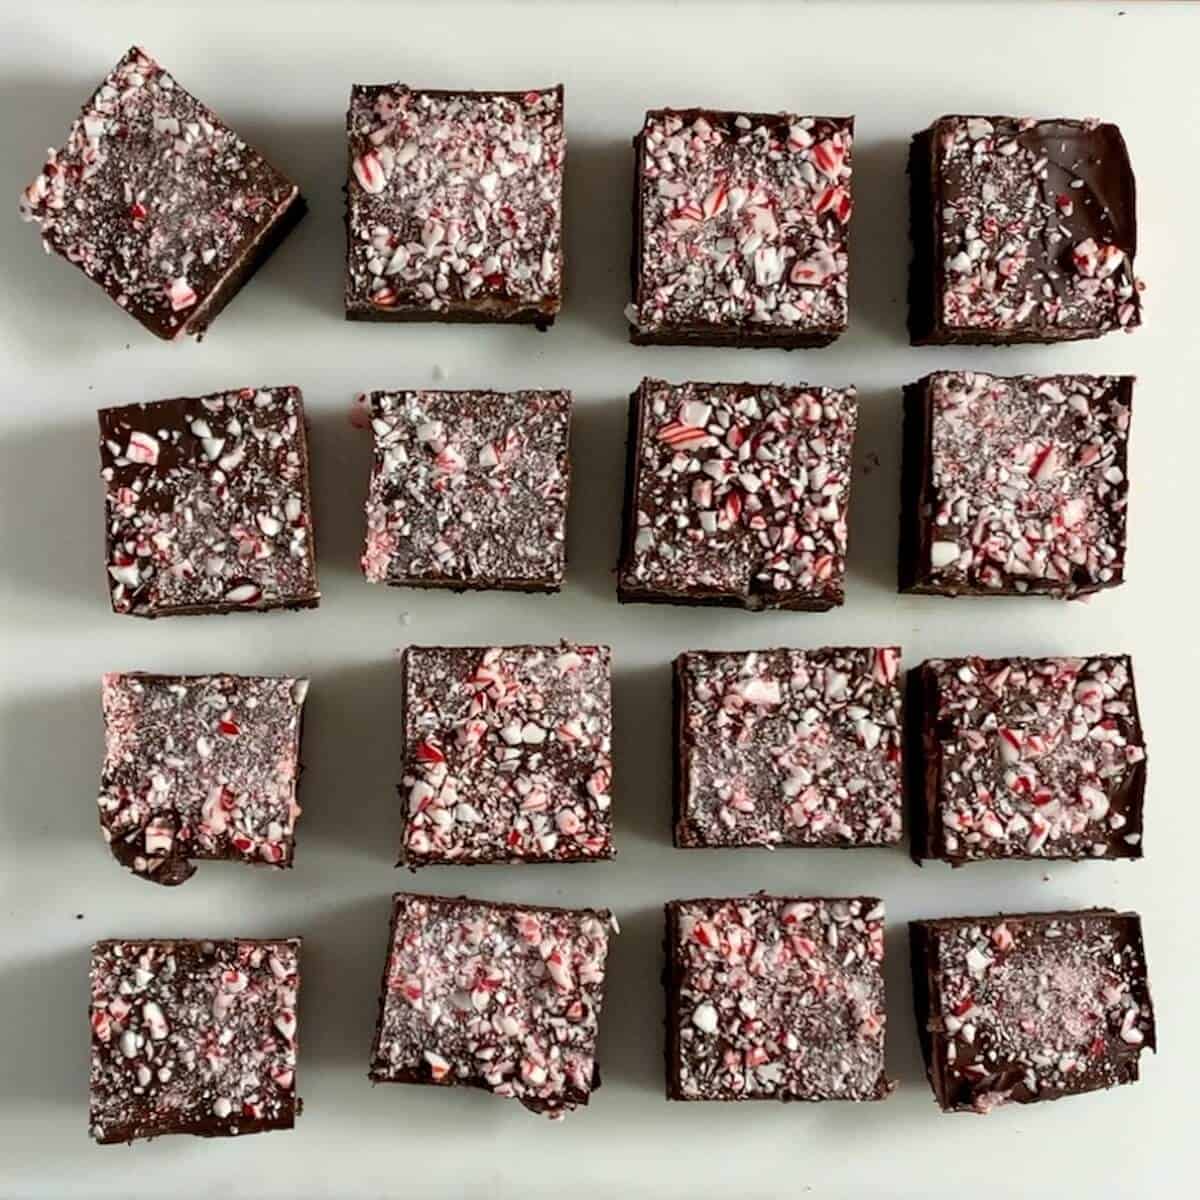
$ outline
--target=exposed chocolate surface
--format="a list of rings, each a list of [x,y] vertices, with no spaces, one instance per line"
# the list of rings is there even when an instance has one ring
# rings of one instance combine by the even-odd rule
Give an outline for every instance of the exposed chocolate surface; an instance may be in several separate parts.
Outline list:
[[[148,55],[136,46],[124,56],[84,107],[61,150],[51,151],[44,168],[22,194],[22,215],[39,225],[45,246],[80,268],[128,313],[161,339],[201,333],[304,213],[298,189]]]
[[[917,1020],[929,1078],[937,1101],[944,1111],[987,1113],[999,1105],[1050,1100],[1137,1081],[1140,1051],[1157,1045],[1139,915],[1104,908],[1075,912],[1027,913],[911,922],[910,929]]]
[[[587,1102],[600,1081],[596,1060],[596,1037],[603,997],[609,936],[616,924],[608,910],[555,908],[400,893],[396,894],[369,1078],[375,1082],[459,1085],[487,1089],[497,1096],[516,1099],[529,1110],[555,1118]]]
[[[854,390],[765,384],[697,383],[673,384],[646,378],[631,398],[626,501],[617,597],[623,602],[638,601],[822,610],[842,604],[853,440],[858,419]]]
[[[417,90],[400,84],[353,87],[347,120],[348,142],[346,316],[358,320],[513,321],[548,327],[561,307],[563,276],[562,220],[565,143],[562,87],[516,92]]]
[[[1130,659],[1126,655],[1090,658],[943,659],[926,661],[914,672],[910,692],[915,818],[914,859],[937,858],[959,865],[976,860],[1007,858],[1141,858],[1146,755]]]
[[[302,709],[309,682],[304,679],[223,675],[193,676],[113,673],[104,676],[102,693],[106,747],[98,802],[102,832],[116,860],[143,878],[168,886],[185,882],[195,871],[191,860],[228,860],[290,868],[293,862],[295,825],[300,812],[297,796]]]
[[[665,905],[667,932],[667,1097],[674,1100],[881,1100],[895,1088],[885,1074],[884,1043],[886,1020],[882,966],[884,945],[882,901],[867,897],[836,899],[776,897],[759,894],[743,898],[680,900]]]
[[[1047,120],[993,116],[945,116],[914,138],[910,158],[914,260],[910,280],[910,330],[914,344],[1052,342],[1094,337],[1115,329],[1133,330],[1141,321],[1140,289],[1133,272],[1137,238],[1134,177],[1121,133],[1116,126],[1093,121]]]
[[[299,388],[281,387],[234,391],[105,409],[99,411],[101,474],[106,486],[106,531],[109,586],[114,612],[146,617],[317,606],[319,599],[314,552],[303,405]]]
[[[570,473],[568,452],[571,397],[564,391],[408,391],[369,393],[364,397],[375,438],[375,457],[366,508],[367,534],[363,568],[368,581],[404,586],[555,591],[561,587],[565,563],[566,516]]]
[[[676,766],[675,845],[683,847],[750,846],[870,846],[896,843],[901,837],[902,812],[900,651],[895,647],[872,648],[776,649],[746,652],[689,651],[676,659]]]
[[[295,1087],[300,938],[273,940],[109,940],[93,946],[90,976],[91,1010],[90,1132],[99,1143],[116,1143],[173,1134],[221,1137],[291,1128],[301,1106]]]
[[[467,647],[408,647],[403,654],[405,771],[401,794],[407,807],[401,861],[412,868],[436,863],[563,862],[613,857],[611,803],[611,658],[608,647],[562,644],[555,646]]]
[[[1118,585],[1124,580],[1128,494],[1128,447],[1134,379],[1128,376],[1071,375],[999,377],[975,372],[938,372],[906,388],[900,577],[901,591],[948,595],[995,595],[1041,593],[1071,598]]]
[[[853,118],[665,109],[647,112],[642,131],[634,140],[636,170],[632,272],[631,339],[635,344],[683,344],[794,347],[826,345],[844,331],[847,322],[848,232],[851,210]]]

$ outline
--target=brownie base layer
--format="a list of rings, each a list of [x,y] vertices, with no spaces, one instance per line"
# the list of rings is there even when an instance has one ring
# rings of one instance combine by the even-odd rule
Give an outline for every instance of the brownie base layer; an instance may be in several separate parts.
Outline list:
[[[370,308],[346,307],[345,320],[379,323],[493,324],[533,325],[540,331],[545,332],[553,325],[557,314],[549,314],[535,309],[521,308],[506,312],[494,312],[475,309],[451,309],[435,312],[425,308],[385,308],[374,306]]]
[[[728,331],[718,330],[691,330],[683,328],[666,328],[658,332],[645,332],[630,324],[630,343],[634,345],[729,347],[745,349],[808,349],[825,347],[834,342],[844,330],[817,333],[813,332],[795,335],[757,334],[749,327]]]
[[[552,594],[562,592],[562,581],[548,582],[478,581],[448,580],[444,581],[406,578],[408,579],[389,579],[385,581],[387,587],[435,591],[448,591],[458,594],[469,592],[502,591],[524,594]]]

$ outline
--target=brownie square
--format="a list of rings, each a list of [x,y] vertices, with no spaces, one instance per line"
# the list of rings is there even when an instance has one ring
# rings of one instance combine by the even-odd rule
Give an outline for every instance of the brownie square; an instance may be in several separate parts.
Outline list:
[[[758,894],[743,898],[679,900],[666,904],[667,1099],[688,1101],[801,1100],[882,1100],[895,1088],[885,1075],[884,905],[871,897],[836,899],[776,897]]]
[[[928,1077],[942,1111],[987,1113],[1003,1103],[1033,1103],[1137,1081],[1140,1050],[1157,1046],[1139,915],[1108,909],[953,918],[910,922],[910,932],[916,1015]]]
[[[843,603],[852,448],[858,416],[854,389],[692,382],[677,385],[646,378],[631,398],[628,445],[627,487],[618,582],[618,600],[821,611]]]
[[[418,90],[399,84],[353,87],[347,119],[348,141],[346,317],[350,320],[531,323],[548,329],[561,308],[563,287],[563,189],[566,146],[562,86],[519,92]]]
[[[367,538],[362,563],[367,580],[399,586],[558,592],[564,575],[570,467],[568,453],[571,399],[567,391],[406,391],[369,393],[363,397],[374,433],[375,456],[366,508]]]
[[[90,1133],[99,1144],[118,1143],[173,1134],[222,1137],[292,1128],[302,1106],[295,1087],[300,938],[283,939],[177,940],[106,940],[93,946],[90,973],[91,1006]]]
[[[46,164],[21,195],[22,217],[39,225],[45,246],[79,268],[154,335],[168,340],[202,333],[305,213],[298,188],[141,49],[134,47],[121,59],[80,112],[62,149],[50,151]]]
[[[407,804],[400,863],[413,868],[434,864],[469,865],[496,862],[568,862],[612,858],[611,775],[611,656],[608,647],[563,643],[557,646],[463,647],[407,647],[402,656],[405,769],[401,793]]]
[[[914,860],[940,859],[956,866],[989,859],[1109,859],[1142,857],[1146,751],[1129,656],[1099,656],[1092,658],[931,659],[910,673],[908,712],[913,726],[909,746],[912,780]]]
[[[743,652],[687,651],[675,660],[675,785],[674,842],[677,847],[862,847],[897,843],[902,832],[902,695],[899,681],[900,651],[897,647],[870,648],[772,649]]]
[[[101,475],[106,485],[107,570],[113,611],[143,617],[316,607],[319,601],[313,540],[303,402],[299,388],[279,387],[233,391],[99,410]]]
[[[913,256],[909,287],[909,327],[913,344],[991,344],[1046,343],[1097,337],[1116,328],[1131,331],[1141,322],[1140,284],[1134,274],[1137,233],[1134,177],[1123,138],[1117,126],[1093,121],[944,115],[912,140],[909,162]]]
[[[693,345],[796,348],[828,345],[844,331],[847,324],[848,235],[851,212],[853,118],[685,110],[650,110],[634,143],[636,169],[632,269],[631,341],[635,344]]]
[[[169,886],[185,882],[196,871],[191,860],[224,860],[286,868],[293,865],[303,703],[308,689],[307,679],[226,675],[185,676],[111,672],[103,677],[102,694],[106,745],[98,803],[102,833],[117,861],[145,879]]]
[[[948,596],[1042,594],[1071,598],[1119,585],[1124,580],[1128,494],[1128,447],[1134,379],[1128,376],[1075,375],[999,377],[976,372],[937,372],[904,389],[904,448],[899,585],[901,591]]]
[[[615,922],[607,909],[570,909],[396,893],[369,1076],[373,1082],[454,1085],[485,1089],[500,1097],[515,1099],[530,1111],[556,1118],[587,1102],[600,1081],[596,1058],[596,1037],[603,996],[610,929],[615,932]]]

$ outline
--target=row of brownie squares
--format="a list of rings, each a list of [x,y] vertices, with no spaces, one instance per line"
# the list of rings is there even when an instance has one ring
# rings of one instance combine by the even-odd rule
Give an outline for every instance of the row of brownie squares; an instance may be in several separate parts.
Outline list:
[[[674,901],[666,904],[666,1095],[674,1101],[876,1101],[896,1088],[885,1069],[884,904],[873,897],[780,897],[762,894]],[[597,1045],[610,936],[618,927],[611,913],[402,893],[395,896],[369,1075],[372,1082],[477,1087],[554,1118],[587,1103],[600,1084]],[[1139,916],[1093,909],[914,921],[909,927],[917,1024],[930,1084],[942,1110],[987,1113],[998,1105],[1044,1101],[1136,1081],[1141,1051],[1157,1044]],[[94,945],[91,966],[90,1132],[98,1142],[114,1143],[169,1134],[228,1136],[291,1128],[302,1107],[297,1090],[301,938],[257,940],[108,940]]]
[[[680,848],[787,847],[862,848],[900,843],[907,789],[913,859],[963,864],[988,859],[1125,859],[1142,857],[1146,754],[1130,661],[1126,656],[929,660],[909,674],[906,735],[898,648],[840,648],[683,653],[674,664],[675,747],[674,844]],[[610,653],[606,647],[563,643],[557,646],[409,647],[403,653],[402,865],[594,861],[613,857]],[[106,747],[99,798],[101,831],[118,861],[146,879],[173,886],[191,877],[194,860],[217,859],[290,867],[294,862],[304,680],[226,675],[186,676],[110,673],[102,681]]]
[[[626,491],[617,588],[620,600],[821,611],[843,603],[857,402],[853,388],[645,380],[631,398]],[[1076,375],[1002,377],[960,371],[935,373],[906,388],[899,583],[902,591],[948,595],[1044,594],[1074,598],[1124,581],[1132,377]],[[142,616],[314,607],[319,601],[309,486],[309,457],[300,389],[277,386],[100,410],[101,460],[106,492],[108,585],[114,611]],[[373,391],[362,396],[355,418],[373,431],[375,453],[368,490],[363,570],[367,580],[400,586],[557,591],[565,577],[571,395],[564,391]]]
[[[357,320],[552,323],[563,300],[563,205],[566,147],[562,86],[518,92],[423,90],[399,84],[353,87],[348,115],[346,317]],[[688,109],[649,111],[636,138],[630,331],[633,343],[803,347],[829,344],[848,326],[849,233],[853,206],[853,118]],[[957,115],[943,117],[913,139],[910,157],[912,258],[909,329],[914,344],[1056,342],[1137,327],[1142,313],[1134,263],[1137,236],[1134,176],[1118,127],[1094,121]],[[113,69],[22,197],[22,214],[39,225],[45,245],[79,267],[153,334],[165,338],[201,333],[296,223],[306,208],[297,187],[136,46]]]

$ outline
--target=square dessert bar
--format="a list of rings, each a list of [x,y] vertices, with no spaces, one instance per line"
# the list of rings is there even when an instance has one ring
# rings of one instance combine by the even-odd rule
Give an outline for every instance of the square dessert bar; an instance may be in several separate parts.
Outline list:
[[[113,612],[145,617],[316,607],[319,602],[313,540],[303,402],[298,387],[281,387],[228,392],[99,410],[101,475],[106,485],[107,569]]]
[[[675,659],[674,676],[676,756],[674,843],[678,847],[783,846],[861,847],[897,843],[902,831],[902,695],[899,681],[900,651],[895,647],[872,648],[776,649],[745,652],[689,651]]]
[[[688,1101],[775,1100],[779,1101],[882,1100],[895,1086],[885,1075],[884,912],[882,901],[867,897],[832,899],[777,897],[758,894],[744,898],[679,900],[666,904],[667,1000],[666,1074],[668,1099]]]
[[[720,383],[673,384],[646,378],[631,398],[628,444],[627,487],[618,582],[618,600],[824,611],[843,602],[852,449],[858,417],[854,389]]]
[[[366,508],[367,538],[362,563],[367,580],[398,586],[553,591],[561,588],[566,556],[566,518],[570,473],[568,453],[571,399],[566,391],[405,391],[370,393],[363,397],[374,434],[375,456]]]
[[[1090,658],[937,659],[925,662],[909,675],[910,754],[914,860],[940,859],[957,866],[974,861],[1009,858],[1073,859],[1142,857],[1146,754],[1130,659],[1126,655]]]
[[[297,188],[142,50],[135,46],[121,60],[84,107],[61,150],[51,150],[44,168],[22,194],[22,216],[39,225],[45,246],[79,268],[127,312],[161,339],[201,334],[300,219],[306,208]]]
[[[407,803],[401,862],[409,866],[503,862],[565,862],[612,858],[611,775],[612,710],[610,652],[607,647],[565,644],[555,646],[467,647],[407,647],[402,657],[405,770],[401,794]]]
[[[910,922],[910,931],[916,1015],[928,1077],[942,1111],[987,1113],[1003,1103],[1031,1103],[1136,1082],[1142,1048],[1155,1048],[1156,1036],[1139,915],[1106,909],[954,918]]]
[[[352,321],[529,322],[548,329],[561,307],[563,288],[563,192],[565,151],[562,86],[519,92],[417,90],[399,84],[353,87],[347,119],[348,141],[346,317]]]
[[[686,110],[651,110],[634,142],[636,170],[632,270],[631,341],[636,344],[694,345],[797,348],[827,345],[845,331],[847,321],[848,235],[851,210],[853,118]]]
[[[291,1128],[302,1107],[295,1088],[300,938],[269,940],[107,940],[93,946],[90,972],[91,1004],[90,1132],[98,1143],[118,1143],[173,1134],[221,1137]]]
[[[103,678],[102,696],[106,745],[98,804],[102,832],[116,860],[142,877],[167,886],[183,883],[195,872],[191,860],[225,860],[290,868],[293,862],[303,703],[309,686],[306,679],[225,675],[195,676],[112,673]]]
[[[953,115],[943,117],[913,138],[909,161],[913,255],[909,288],[909,327],[913,344],[987,344],[1046,343],[1097,337],[1118,327],[1131,332],[1141,321],[1140,285],[1133,274],[1137,234],[1134,178],[1124,140],[1117,126],[1091,121]]]
[[[369,1077],[373,1082],[454,1085],[485,1089],[500,1097],[516,1099],[530,1111],[555,1118],[587,1102],[601,1081],[596,1061],[597,1032],[603,996],[609,935],[617,926],[607,909],[578,910],[410,894],[396,894]]]
[[[904,436],[899,577],[900,591],[946,595],[1009,595],[1038,593],[1071,598],[1118,585],[1124,581],[1128,492],[1128,446],[1134,381],[1132,377],[1077,375],[1001,377],[969,372],[938,372],[904,388]]]

